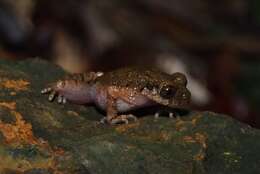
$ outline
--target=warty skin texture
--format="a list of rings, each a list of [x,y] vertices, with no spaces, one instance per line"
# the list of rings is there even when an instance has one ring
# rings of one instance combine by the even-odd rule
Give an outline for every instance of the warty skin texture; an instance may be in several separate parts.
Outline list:
[[[68,101],[78,104],[86,104],[93,103],[98,107],[106,111],[107,115],[102,121],[110,124],[127,123],[129,119],[136,120],[136,117],[130,114],[126,115],[121,113],[139,108],[156,105],[160,105],[172,108],[187,108],[189,104],[191,96],[190,91],[186,88],[187,82],[186,76],[178,72],[171,75],[161,72],[155,69],[148,69],[136,68],[130,67],[132,68],[124,68],[106,73],[98,72],[92,72],[72,75],[66,79],[54,83],[49,87],[42,90],[42,94],[49,94],[49,100],[53,101],[56,96],[59,103],[65,103]]]

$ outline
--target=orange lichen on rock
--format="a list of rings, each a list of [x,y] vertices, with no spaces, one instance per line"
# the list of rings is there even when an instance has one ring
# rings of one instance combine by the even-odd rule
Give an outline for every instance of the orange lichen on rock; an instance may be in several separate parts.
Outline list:
[[[0,102],[0,106],[3,107],[5,107],[11,110],[11,114],[15,117],[16,120],[14,124],[5,123],[0,120],[0,131],[3,135],[7,144],[24,144],[22,143],[29,144],[37,144],[37,140],[34,136],[32,130],[32,125],[24,121],[22,116],[19,112],[15,111],[16,107],[16,103],[14,102]]]
[[[202,116],[203,115],[201,115],[198,115],[194,116],[194,117],[191,121],[193,126],[197,126],[196,125],[198,121],[198,119],[199,121]]]
[[[0,120],[0,131],[3,135],[7,144],[17,145],[22,144],[40,144],[37,142],[39,142],[34,136],[32,130],[32,126],[30,123],[26,123],[23,118],[21,114],[19,112],[15,111],[16,107],[16,103],[14,102],[0,102],[0,106],[5,107],[11,110],[11,114],[15,117],[16,122],[12,124],[8,123],[5,123]]]
[[[74,116],[79,117],[80,115],[80,114],[74,111],[67,111],[68,114]]]
[[[206,155],[205,156],[205,152],[204,152],[207,147],[207,142],[206,144],[207,139],[207,135],[206,135],[202,133],[196,133],[195,136],[195,140],[201,144],[203,149],[205,150],[201,150],[198,154],[194,156],[194,159],[198,161],[204,160]]]
[[[32,130],[32,125],[24,121],[21,114],[15,111],[11,111],[12,115],[14,115],[16,119],[15,123],[14,124],[4,123],[1,120],[0,123],[0,133],[1,131],[3,135],[7,144],[12,144],[16,145],[21,144],[38,144],[38,142],[36,138],[34,136]]]
[[[11,110],[15,110],[16,108],[16,103],[14,102],[0,102],[0,106],[5,107]]]
[[[7,80],[3,81],[1,85],[6,88],[15,90],[16,91],[22,91],[27,90],[30,83],[30,82],[20,79],[21,80]]]
[[[207,142],[207,135],[206,135],[202,133],[196,133],[195,136],[195,140],[201,144],[204,149],[208,148],[207,147],[206,140]]]
[[[10,172],[8,171],[13,171],[9,173],[11,173],[20,174],[20,173],[22,174],[26,171],[33,169],[45,169],[56,172],[57,170],[55,167],[55,162],[53,158],[52,157],[48,158],[41,158],[37,160],[31,161],[29,161],[25,159],[21,160],[22,159],[16,159],[10,156],[5,155],[1,155],[3,156],[0,156],[0,173],[8,173]]]
[[[17,95],[17,93],[13,91],[9,93],[11,94],[9,95],[13,96]]]
[[[201,148],[200,150],[194,157],[194,158],[196,161],[200,161],[205,159],[205,152],[204,152],[207,147],[206,140],[207,140],[207,136],[205,134],[201,133],[195,133],[195,135],[193,136],[186,136],[182,139],[187,143],[197,143],[201,145],[202,146],[202,150]]]
[[[182,131],[187,129],[186,125],[189,123],[186,121],[180,120],[182,119],[177,118],[176,121],[175,125],[176,127],[177,132],[178,131]]]
[[[116,127],[116,131],[120,132],[118,133],[123,133],[130,129],[135,128],[139,126],[139,122],[134,122],[136,123],[126,124],[120,125]]]
[[[201,161],[205,159],[205,153],[201,153],[203,152],[199,153],[198,154],[194,156],[194,159],[197,161]]]
[[[196,143],[196,141],[193,137],[189,136],[184,136],[183,139],[186,143]]]
[[[201,133],[195,133],[195,135],[193,136],[184,136],[183,139],[185,142],[190,143],[197,143],[201,144],[203,148],[207,148],[206,139],[207,141],[207,136]]]
[[[2,133],[6,143],[12,145],[20,145],[24,144],[37,145],[43,148],[46,148],[51,149],[48,143],[42,139],[40,138],[36,138],[33,133],[32,126],[30,123],[26,123],[22,116],[19,112],[15,111],[16,107],[16,103],[14,102],[0,102],[0,107],[4,107],[10,109],[11,114],[15,117],[15,122],[11,124],[12,123],[5,123],[0,120],[0,132]]]
[[[36,168],[47,169],[51,169],[54,173],[61,174],[57,168],[58,164],[57,158],[58,160],[60,156],[64,156],[65,152],[63,149],[59,148],[52,149],[52,148],[47,142],[40,138],[36,138],[33,133],[32,129],[32,125],[30,123],[26,123],[22,116],[19,112],[15,111],[15,107],[10,107],[9,105],[3,105],[11,109],[11,114],[15,117],[16,121],[15,122],[11,124],[9,123],[5,123],[0,120],[0,131],[2,134],[4,138],[5,143],[12,146],[16,147],[26,145],[36,145],[38,148],[49,152],[50,156],[48,158],[37,161],[17,160],[14,159],[10,157],[8,157],[2,158],[0,155],[0,161],[4,161],[0,163],[0,174],[3,169],[2,166],[8,167],[8,168],[17,170],[18,171],[23,172],[26,170]]]
[[[190,120],[186,121],[179,118],[176,119],[176,124],[175,122],[176,128],[176,130],[181,131],[187,130],[188,125],[189,127],[192,126],[196,126],[197,122],[199,121],[202,116],[198,114],[197,115],[196,114],[192,120]]]
[[[165,131],[161,131],[159,135],[159,140],[162,141],[167,141],[171,138],[171,134],[169,132]]]

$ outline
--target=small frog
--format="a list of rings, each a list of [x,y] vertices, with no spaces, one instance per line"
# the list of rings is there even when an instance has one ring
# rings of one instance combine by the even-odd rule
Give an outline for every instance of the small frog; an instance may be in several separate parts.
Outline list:
[[[107,116],[102,119],[101,122],[106,122],[110,124],[125,123],[127,124],[129,120],[138,120],[133,114],[121,114],[135,109],[150,106],[160,105],[172,108],[186,108],[190,101],[191,95],[190,91],[186,88],[187,80],[185,76],[181,73],[177,72],[171,75],[159,71],[155,69],[145,69],[132,67],[130,68],[124,68],[106,73],[98,72],[93,72],[78,74],[74,74],[70,77],[64,80],[60,80],[49,87],[42,90],[41,93],[45,94],[49,94],[49,101],[53,101],[56,96],[58,103],[62,103],[65,104],[67,100],[73,103],[82,104],[87,104],[92,103],[104,110],[106,110]],[[171,112],[169,116],[173,116]]]

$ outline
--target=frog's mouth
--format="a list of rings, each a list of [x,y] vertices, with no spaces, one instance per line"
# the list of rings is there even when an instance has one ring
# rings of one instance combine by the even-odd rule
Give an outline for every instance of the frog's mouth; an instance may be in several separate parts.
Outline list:
[[[176,92],[176,94],[172,97],[168,99],[166,99],[160,96],[159,92],[155,89],[152,90],[152,91],[145,88],[142,91],[142,95],[146,96],[146,97],[155,102],[159,104],[173,108],[177,108],[184,109],[188,108],[189,104],[190,104],[190,100],[191,96],[189,91],[186,89],[184,90],[182,89]]]

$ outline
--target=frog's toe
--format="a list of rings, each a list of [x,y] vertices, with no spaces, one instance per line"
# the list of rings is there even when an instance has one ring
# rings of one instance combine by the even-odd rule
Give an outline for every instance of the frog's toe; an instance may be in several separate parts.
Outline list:
[[[57,100],[57,101],[59,104],[63,104],[63,99],[65,98],[61,95],[58,95]]]
[[[47,94],[51,92],[52,90],[52,88],[45,88],[41,90],[42,95],[43,94]]]
[[[155,120],[156,119],[160,117],[160,113],[158,112],[157,111],[154,115]]]
[[[112,126],[113,125],[118,124],[127,124],[130,122],[125,118],[116,118],[112,120],[111,121]]]
[[[157,119],[163,115],[163,111],[161,110],[157,111],[154,115],[154,118]]]
[[[57,93],[56,91],[52,91],[48,98],[49,101],[53,101]]]
[[[66,104],[67,100],[65,97],[63,97],[62,102],[62,104]]]
[[[114,118],[110,120],[109,121],[107,117],[103,117],[100,121],[100,123],[104,124],[107,123],[114,125],[117,124],[123,123],[124,124],[128,124],[129,121],[125,118],[120,116]]]
[[[55,97],[57,94],[57,92],[52,89],[54,88],[49,87],[47,88],[45,88],[41,90],[41,94],[48,94],[49,95],[48,98],[49,101],[53,101]]]
[[[174,118],[178,117],[178,114],[175,112],[169,112],[168,117],[170,118]]]
[[[127,115],[126,114],[127,119],[129,119],[135,122],[138,120],[137,117],[131,114]]]
[[[100,123],[104,124],[107,123],[114,125],[117,124],[128,124],[130,120],[131,121],[135,121],[133,122],[137,121],[137,117],[131,114],[127,115],[120,115],[115,117],[111,119],[108,119],[108,117],[103,117],[100,121]]]
[[[108,122],[108,121],[107,117],[103,117],[100,121],[100,123],[104,124]]]
[[[137,117],[131,114],[127,115],[120,115],[116,117],[111,120],[110,119],[110,123],[113,125],[114,124],[120,124],[120,123],[124,124],[128,124],[130,120],[135,121],[133,122],[137,121]]]

